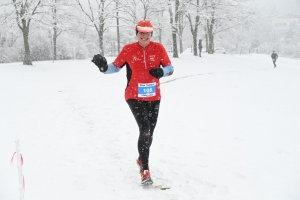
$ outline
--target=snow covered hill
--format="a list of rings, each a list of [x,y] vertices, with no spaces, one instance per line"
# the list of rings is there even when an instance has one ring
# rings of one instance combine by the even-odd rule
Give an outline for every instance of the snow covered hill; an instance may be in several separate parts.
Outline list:
[[[25,179],[25,200],[97,200],[101,199],[148,200],[300,200],[300,194],[300,102],[300,61],[280,57],[277,63],[278,67],[274,69],[269,55],[209,55],[204,53],[202,59],[186,53],[171,59],[175,69],[173,76],[161,79],[162,99],[160,113],[150,156],[150,169],[155,183],[170,186],[171,190],[146,190],[141,187],[138,169],[136,165],[138,129],[135,121],[124,99],[124,90],[126,85],[125,68],[117,74],[102,75],[90,60],[77,61],[35,62],[33,66],[24,66],[20,63],[0,64],[0,200],[19,200],[18,175],[16,163],[10,167],[10,160],[15,150],[15,139],[19,138],[21,151],[24,159],[23,172]],[[107,58],[110,63],[115,58]]]

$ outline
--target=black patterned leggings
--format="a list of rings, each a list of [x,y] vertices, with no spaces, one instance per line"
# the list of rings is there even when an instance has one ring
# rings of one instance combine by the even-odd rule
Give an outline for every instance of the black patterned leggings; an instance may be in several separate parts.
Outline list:
[[[128,99],[127,102],[138,125],[139,129],[138,149],[140,158],[142,162],[143,166],[143,170],[147,170],[149,169],[148,164],[149,155],[150,151],[150,147],[152,143],[153,135],[154,130],[156,125],[158,116],[160,103],[160,100],[154,101],[143,101],[132,99]]]

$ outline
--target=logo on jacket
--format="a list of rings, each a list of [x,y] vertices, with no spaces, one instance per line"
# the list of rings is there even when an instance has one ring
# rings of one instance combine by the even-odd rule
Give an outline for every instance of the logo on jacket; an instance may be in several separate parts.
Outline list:
[[[136,56],[133,56],[133,61],[142,60]]]
[[[150,61],[155,61],[155,55],[150,55],[149,57]]]

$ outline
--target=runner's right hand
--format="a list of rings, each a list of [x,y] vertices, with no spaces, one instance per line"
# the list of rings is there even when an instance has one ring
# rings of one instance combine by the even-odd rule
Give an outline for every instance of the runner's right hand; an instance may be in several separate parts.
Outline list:
[[[98,67],[101,72],[103,72],[107,71],[107,69],[108,67],[106,58],[102,56],[99,54],[95,55],[94,55],[93,59],[91,61]]]

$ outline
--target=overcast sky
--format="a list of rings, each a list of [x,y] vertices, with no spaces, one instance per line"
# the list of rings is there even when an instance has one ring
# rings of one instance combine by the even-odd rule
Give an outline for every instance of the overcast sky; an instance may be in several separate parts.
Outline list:
[[[279,14],[283,14],[289,12],[291,12],[295,14],[299,14],[300,16],[300,0],[252,0],[255,2],[260,6],[265,7],[272,6],[274,3],[276,6],[278,15]]]

